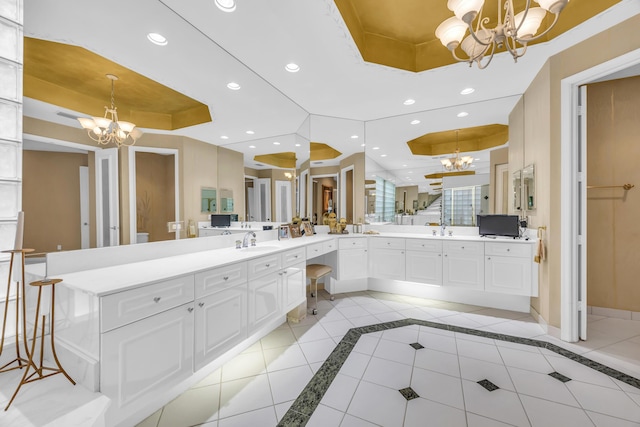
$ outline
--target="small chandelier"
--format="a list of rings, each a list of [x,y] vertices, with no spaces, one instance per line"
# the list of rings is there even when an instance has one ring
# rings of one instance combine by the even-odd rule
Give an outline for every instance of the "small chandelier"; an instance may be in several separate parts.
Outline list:
[[[114,82],[119,79],[116,75],[108,74],[105,76],[111,80],[111,104],[110,108],[105,106],[105,110],[104,117],[78,118],[79,121],[83,128],[86,129],[90,138],[102,145],[113,143],[119,148],[123,145],[129,146],[134,145],[136,141],[143,133],[132,122],[118,121],[117,109],[114,104]]]
[[[530,7],[531,0],[527,0],[525,9],[516,15],[514,13],[513,0],[497,0],[498,4],[497,26],[492,29],[488,29],[484,26],[490,22],[490,18],[482,16],[482,9],[484,5],[484,0],[448,0],[447,7],[456,15],[441,23],[437,28],[435,33],[443,45],[449,49],[456,60],[462,62],[468,62],[470,67],[475,61],[481,70],[488,66],[497,50],[504,47],[513,57],[515,62],[525,54],[528,43],[544,36],[554,27],[561,12],[570,0],[535,0],[542,7]],[[542,34],[536,35],[542,21],[548,12],[554,15],[554,21]],[[468,58],[462,58],[457,55],[456,49],[459,45],[466,54]],[[463,41],[467,28],[470,33]],[[472,24],[478,17],[474,29]],[[488,59],[482,64],[484,58]]]
[[[442,165],[446,171],[460,171],[468,169],[471,165],[474,159],[470,156],[464,156],[460,157],[460,152],[458,144],[458,130],[456,130],[456,149],[454,153],[455,157],[450,158],[441,160]]]

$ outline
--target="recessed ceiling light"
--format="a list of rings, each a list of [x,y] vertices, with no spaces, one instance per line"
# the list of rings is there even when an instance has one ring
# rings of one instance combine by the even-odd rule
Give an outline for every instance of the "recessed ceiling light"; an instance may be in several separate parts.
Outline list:
[[[300,147],[302,145],[298,143],[294,145],[297,147]]]
[[[468,87],[466,88],[464,88],[460,93],[460,94],[465,95],[467,95],[472,93],[476,90],[474,88]]]
[[[246,134],[252,135],[256,133],[255,132],[251,130],[247,130],[249,131],[246,131]]]
[[[373,147],[373,150],[377,150],[380,148],[378,147]]]
[[[477,166],[472,164],[472,165],[470,166],[475,168]]]
[[[405,164],[401,166],[406,167],[408,166]]]
[[[223,134],[220,138],[225,140],[229,138],[228,136],[224,135]]]
[[[232,90],[238,90],[242,87],[240,85],[234,82],[231,82],[227,84],[227,87]]]
[[[457,117],[459,117],[460,118],[468,116],[469,114],[470,113],[464,111],[459,113],[458,112]]]
[[[404,105],[413,105],[415,102],[415,100],[413,99],[408,99],[403,102]]]
[[[381,157],[386,157],[387,155],[386,154],[382,154]]]
[[[290,63],[285,66],[286,71],[293,73],[295,73],[299,71],[300,69],[299,65],[298,65],[294,63]]]
[[[363,144],[361,144],[362,147],[366,147],[365,146],[364,142]]]
[[[273,142],[274,145],[280,145],[280,142],[274,141],[276,142]]]
[[[257,147],[253,145],[250,145],[249,148],[254,149]]]
[[[412,125],[415,125],[420,123],[420,120],[414,120],[410,122]]]
[[[360,137],[357,135],[353,135],[352,134],[351,139],[357,139]]]
[[[168,42],[166,38],[160,34],[158,33],[148,33],[147,36],[148,40],[155,44],[160,46],[164,46],[168,44]]]
[[[235,0],[215,0],[215,3],[217,7],[221,10],[225,12],[232,12],[236,9],[236,5]]]
[[[476,158],[473,160],[477,161],[480,161],[480,158]]]

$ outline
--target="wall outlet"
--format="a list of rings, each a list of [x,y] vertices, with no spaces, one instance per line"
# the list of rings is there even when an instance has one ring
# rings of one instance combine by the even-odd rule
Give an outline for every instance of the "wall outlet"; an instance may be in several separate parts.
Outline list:
[[[57,250],[60,251],[62,250],[62,245],[58,244],[57,246]]]

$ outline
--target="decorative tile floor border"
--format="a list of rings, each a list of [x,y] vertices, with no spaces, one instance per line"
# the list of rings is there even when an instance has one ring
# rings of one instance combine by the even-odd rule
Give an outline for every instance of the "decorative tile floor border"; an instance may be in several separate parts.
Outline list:
[[[423,326],[503,341],[532,346],[546,349],[602,373],[636,388],[640,389],[640,379],[631,376],[553,344],[543,341],[484,331],[451,325],[415,319],[405,319],[350,329],[302,391],[279,423],[277,427],[298,427],[305,426],[347,358],[355,346],[361,335],[365,334],[414,325]]]

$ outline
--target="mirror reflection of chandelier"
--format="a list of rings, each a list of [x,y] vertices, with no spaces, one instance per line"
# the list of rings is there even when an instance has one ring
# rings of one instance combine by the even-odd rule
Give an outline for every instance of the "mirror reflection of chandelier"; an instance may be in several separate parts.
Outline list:
[[[79,121],[83,128],[87,130],[89,137],[100,144],[105,145],[112,143],[116,144],[118,148],[123,145],[129,146],[134,145],[137,139],[142,135],[142,131],[135,126],[132,122],[118,121],[117,109],[114,102],[114,82],[119,78],[111,74],[107,74],[106,77],[111,80],[111,104],[110,108],[105,106],[105,112],[104,117],[78,118]]]
[[[442,165],[446,171],[460,171],[468,169],[471,165],[473,161],[473,157],[469,156],[460,156],[460,152],[458,144],[458,134],[459,130],[456,130],[456,149],[454,153],[455,157],[450,158],[441,160]]]
[[[531,0],[527,0],[525,9],[519,13],[515,14],[512,0],[497,0],[497,19],[482,16],[485,0],[448,0],[447,7],[454,12],[455,16],[443,21],[437,28],[435,33],[443,45],[449,49],[456,60],[462,62],[468,62],[470,67],[475,61],[480,69],[488,66],[497,50],[504,48],[512,55],[515,61],[525,54],[528,43],[544,36],[554,27],[561,12],[570,0],[535,0],[542,7],[530,7]],[[537,31],[548,12],[554,15],[554,19],[551,25],[543,32],[536,36]],[[456,50],[459,45],[466,54],[468,58],[462,58],[457,55]],[[491,21],[497,22],[495,28],[489,29],[485,27]],[[470,34],[464,37],[468,29]],[[481,61],[488,58],[483,65]]]

